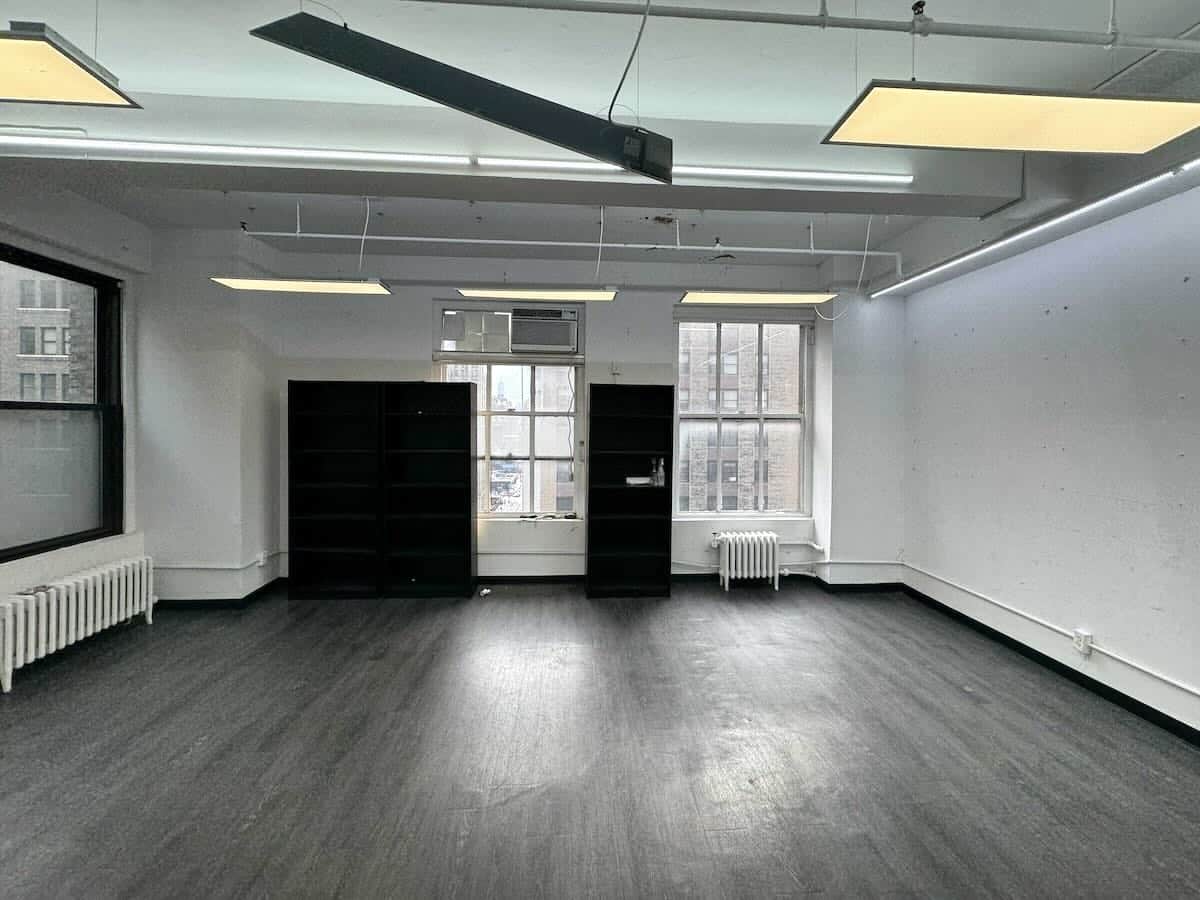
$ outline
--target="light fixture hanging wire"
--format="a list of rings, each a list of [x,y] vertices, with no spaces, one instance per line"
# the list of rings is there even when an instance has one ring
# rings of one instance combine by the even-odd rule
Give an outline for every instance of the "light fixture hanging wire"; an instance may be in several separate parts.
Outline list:
[[[598,281],[599,277],[604,244],[605,220],[605,208],[602,204],[600,208],[600,231],[597,260],[596,264],[595,277]]]
[[[319,0],[308,0],[313,5],[318,6],[334,14],[340,20],[343,27],[348,27],[347,19],[336,9],[332,6]],[[300,0],[300,10],[304,12],[304,0]]]
[[[98,46],[99,22],[100,6],[100,0],[95,0],[94,9],[94,30],[93,53],[93,59],[98,59],[99,55]]]
[[[634,60],[637,55],[647,22],[652,0],[646,0],[642,18],[633,47],[609,107],[608,116],[608,122],[613,123],[613,114],[619,96]]]
[[[366,209],[366,212],[360,247],[358,266],[360,273],[363,267],[364,253],[370,219],[370,201],[369,197],[364,197]]]
[[[870,248],[870,242],[873,219],[873,215],[868,217],[864,254],[856,288],[856,294],[861,294],[861,289]],[[814,311],[818,318],[830,322],[836,322],[848,314],[852,307],[848,300],[844,310],[836,316],[830,317],[823,314],[818,307],[814,307]]]

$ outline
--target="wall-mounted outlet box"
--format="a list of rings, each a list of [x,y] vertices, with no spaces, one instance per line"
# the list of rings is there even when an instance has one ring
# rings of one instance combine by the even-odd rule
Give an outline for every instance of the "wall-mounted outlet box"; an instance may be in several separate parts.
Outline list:
[[[1083,629],[1075,629],[1073,633],[1073,644],[1076,650],[1082,655],[1086,657],[1090,656],[1093,649],[1094,635],[1090,632]]]
[[[267,559],[267,555],[266,551],[260,551],[256,558],[256,562],[258,567],[265,567]]]

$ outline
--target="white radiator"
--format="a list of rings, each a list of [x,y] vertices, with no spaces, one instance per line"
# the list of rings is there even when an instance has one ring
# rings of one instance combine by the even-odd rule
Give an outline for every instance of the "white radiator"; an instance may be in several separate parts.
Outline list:
[[[153,563],[150,557],[145,556],[116,562],[61,578],[0,601],[0,688],[5,694],[11,690],[13,671],[104,629],[141,614],[149,625],[156,600],[153,590]]]
[[[759,578],[773,580],[775,591],[779,586],[779,538],[775,532],[722,532],[715,535],[712,544],[718,551],[720,560],[719,573],[722,586],[728,591],[731,580]]]

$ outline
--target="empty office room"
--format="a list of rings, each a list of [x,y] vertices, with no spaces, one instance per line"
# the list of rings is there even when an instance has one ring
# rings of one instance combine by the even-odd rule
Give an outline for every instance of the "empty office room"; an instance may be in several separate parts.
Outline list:
[[[2,0],[0,35],[0,898],[33,898],[1187,898],[1200,892],[1200,2],[911,0],[295,0],[193,3],[122,0]]]

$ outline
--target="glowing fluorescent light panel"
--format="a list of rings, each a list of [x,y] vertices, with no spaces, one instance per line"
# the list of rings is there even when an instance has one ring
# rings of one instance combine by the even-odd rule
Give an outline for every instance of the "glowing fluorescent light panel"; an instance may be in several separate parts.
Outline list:
[[[213,277],[211,281],[232,289],[242,291],[257,291],[287,293],[303,293],[349,295],[379,295],[390,294],[388,288],[379,281],[354,281],[242,277]]]
[[[732,292],[689,291],[684,296],[681,303],[688,304],[729,305],[811,305],[825,303],[835,298],[837,293]]]
[[[1068,94],[960,85],[873,81],[829,134],[824,143],[869,146],[1111,154],[1143,154],[1200,127],[1200,101]]]
[[[18,102],[140,108],[134,101],[118,89],[116,78],[44,24],[28,22],[11,22],[11,30],[0,32],[0,102]]]
[[[509,300],[527,302],[612,302],[618,293],[614,290],[572,290],[568,289],[556,290],[526,289],[483,289],[457,289],[462,298],[473,299]]]

